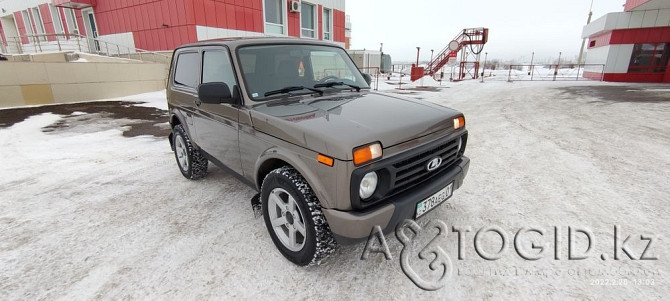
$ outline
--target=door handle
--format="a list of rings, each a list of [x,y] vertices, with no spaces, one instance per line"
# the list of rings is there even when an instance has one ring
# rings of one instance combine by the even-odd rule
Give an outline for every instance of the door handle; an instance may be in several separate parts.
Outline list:
[[[195,99],[194,102],[196,106],[200,106],[202,103],[200,99]]]

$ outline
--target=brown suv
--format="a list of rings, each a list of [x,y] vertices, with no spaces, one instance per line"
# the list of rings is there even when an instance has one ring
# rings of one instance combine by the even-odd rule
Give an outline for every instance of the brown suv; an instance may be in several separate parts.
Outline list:
[[[336,243],[349,243],[365,240],[377,224],[388,234],[403,220],[418,218],[450,197],[461,185],[468,171],[469,159],[463,155],[467,140],[464,117],[460,112],[434,104],[370,91],[370,75],[360,73],[344,49],[331,43],[289,38],[244,38],[207,41],[183,46],[175,50],[167,85],[167,93],[172,131],[170,140],[180,170],[187,179],[199,179],[207,174],[208,161],[233,174],[259,192],[262,213],[272,241],[285,257],[300,266],[318,262],[334,250]]]

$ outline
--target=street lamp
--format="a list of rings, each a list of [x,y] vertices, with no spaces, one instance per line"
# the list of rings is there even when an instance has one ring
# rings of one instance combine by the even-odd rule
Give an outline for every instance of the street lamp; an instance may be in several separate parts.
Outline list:
[[[534,61],[534,52],[532,52],[531,60],[528,75],[532,76],[531,77],[531,81],[533,79],[534,71],[533,63]]]
[[[380,69],[379,72],[382,73],[382,69],[387,70],[387,68],[388,67],[384,66],[384,58],[383,47],[383,43],[380,43],[380,66],[379,64]]]
[[[416,67],[420,66],[419,65],[419,59],[420,51],[420,47],[416,47],[417,49],[417,56]]]
[[[559,52],[559,55],[554,74],[553,80],[555,81],[558,73],[561,59],[562,53],[563,52]]]
[[[433,55],[434,49],[431,49],[431,64],[433,60]]]
[[[482,69],[482,74],[481,83],[484,83],[485,71],[485,69],[487,61],[488,52],[485,52],[485,58],[484,65]]]
[[[578,64],[582,64],[582,62],[584,51],[585,46],[586,38],[583,38],[580,51],[578,60]],[[592,11],[593,3],[594,0],[591,0],[591,3],[588,16],[587,23],[586,22],[587,25],[590,24],[593,13]]]

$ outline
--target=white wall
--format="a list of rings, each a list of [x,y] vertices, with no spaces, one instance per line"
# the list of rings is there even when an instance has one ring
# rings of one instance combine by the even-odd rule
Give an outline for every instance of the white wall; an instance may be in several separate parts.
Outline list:
[[[235,30],[231,29],[219,28],[203,26],[198,25],[196,28],[196,32],[198,41],[213,39],[221,38],[236,37],[245,37],[264,36],[264,34],[262,33],[247,31]]]
[[[47,3],[51,3],[51,0],[0,0],[0,17],[10,15],[17,11],[26,10],[24,9],[35,7],[41,4]],[[5,9],[6,13],[2,13],[1,9]]]
[[[670,26],[670,9],[658,9],[656,10],[652,10],[614,13],[610,13],[594,21],[588,25],[584,26],[582,35],[584,39],[604,31],[620,29],[646,28],[653,27],[661,27]]]
[[[99,40],[110,43],[109,46],[109,54],[117,54],[119,51],[122,54],[127,54],[129,51],[134,54],[135,50],[134,37],[132,32],[127,32],[125,33],[121,33],[106,35],[102,35],[98,37]],[[101,42],[100,48],[104,51],[106,50],[105,44]],[[117,51],[116,45],[121,45]]]
[[[626,44],[624,45],[611,45],[590,49],[588,51],[586,55],[586,64],[606,64],[604,73],[627,73],[634,45],[630,44]]]
[[[313,4],[321,5],[327,8],[331,8],[342,11],[345,11],[345,0],[303,0],[306,2]]]

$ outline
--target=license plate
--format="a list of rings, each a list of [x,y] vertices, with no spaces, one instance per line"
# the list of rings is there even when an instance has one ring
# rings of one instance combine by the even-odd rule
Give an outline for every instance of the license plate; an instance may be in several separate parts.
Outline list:
[[[416,204],[416,214],[415,218],[418,218],[440,204],[452,196],[453,188],[453,183],[451,183],[444,188],[433,195],[422,201]]]

